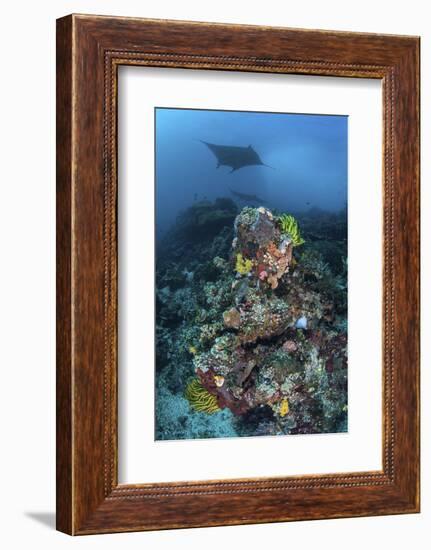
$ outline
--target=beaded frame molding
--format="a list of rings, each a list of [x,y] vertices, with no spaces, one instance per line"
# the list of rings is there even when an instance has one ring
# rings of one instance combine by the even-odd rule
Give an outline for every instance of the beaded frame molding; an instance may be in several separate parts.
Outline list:
[[[415,37],[109,17],[72,15],[57,20],[57,529],[69,534],[82,534],[405,513],[419,512],[419,38]],[[382,471],[194,482],[125,485],[118,483],[117,388],[117,72],[119,65],[185,68],[381,79],[383,86],[383,252],[382,281],[383,416]]]

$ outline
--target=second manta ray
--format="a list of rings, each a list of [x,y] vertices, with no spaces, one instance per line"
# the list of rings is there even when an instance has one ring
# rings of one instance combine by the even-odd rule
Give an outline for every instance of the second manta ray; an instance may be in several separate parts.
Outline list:
[[[265,201],[254,194],[254,195],[242,193],[230,189],[230,192],[236,197],[242,200],[243,201],[247,201],[262,204],[267,202]]]
[[[214,144],[201,140],[213,153],[217,159],[217,169],[221,166],[228,166],[232,168],[231,173],[242,168],[247,166],[258,165],[265,166],[271,168],[273,168],[263,163],[258,154],[251,145],[247,147]]]

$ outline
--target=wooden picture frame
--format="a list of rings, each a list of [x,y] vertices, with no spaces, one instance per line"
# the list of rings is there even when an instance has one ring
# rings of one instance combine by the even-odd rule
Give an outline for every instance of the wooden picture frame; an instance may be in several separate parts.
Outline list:
[[[97,533],[408,513],[419,512],[419,38],[415,37],[124,18],[72,15],[57,20],[57,529],[72,535]],[[383,316],[383,470],[377,471],[269,478],[119,485],[117,473],[117,256],[116,209],[117,187],[117,70],[120,65],[171,67],[381,79],[383,86],[384,169],[383,178],[384,215]]]

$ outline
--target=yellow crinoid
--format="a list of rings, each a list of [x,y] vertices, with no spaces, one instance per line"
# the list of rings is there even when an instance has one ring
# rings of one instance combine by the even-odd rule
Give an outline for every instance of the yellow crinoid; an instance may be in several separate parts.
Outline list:
[[[287,214],[281,214],[277,219],[281,229],[282,233],[286,233],[290,236],[293,246],[299,246],[305,242],[300,233],[300,232],[297,220],[291,215]]]
[[[198,412],[203,412],[208,414],[212,414],[220,410],[216,397],[205,389],[198,378],[193,378],[188,384],[185,391],[185,396],[194,410]]]

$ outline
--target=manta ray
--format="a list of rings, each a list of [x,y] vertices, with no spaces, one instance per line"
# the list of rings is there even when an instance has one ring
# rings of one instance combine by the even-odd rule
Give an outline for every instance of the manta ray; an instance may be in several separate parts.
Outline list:
[[[228,166],[232,169],[230,173],[247,166],[258,165],[266,166],[272,169],[269,165],[264,164],[258,154],[251,145],[247,147],[214,144],[201,140],[199,140],[210,149],[217,159],[217,169],[221,166]]]
[[[247,194],[238,192],[231,189],[230,188],[230,192],[236,197],[244,201],[259,203],[262,204],[267,202],[254,194]]]

